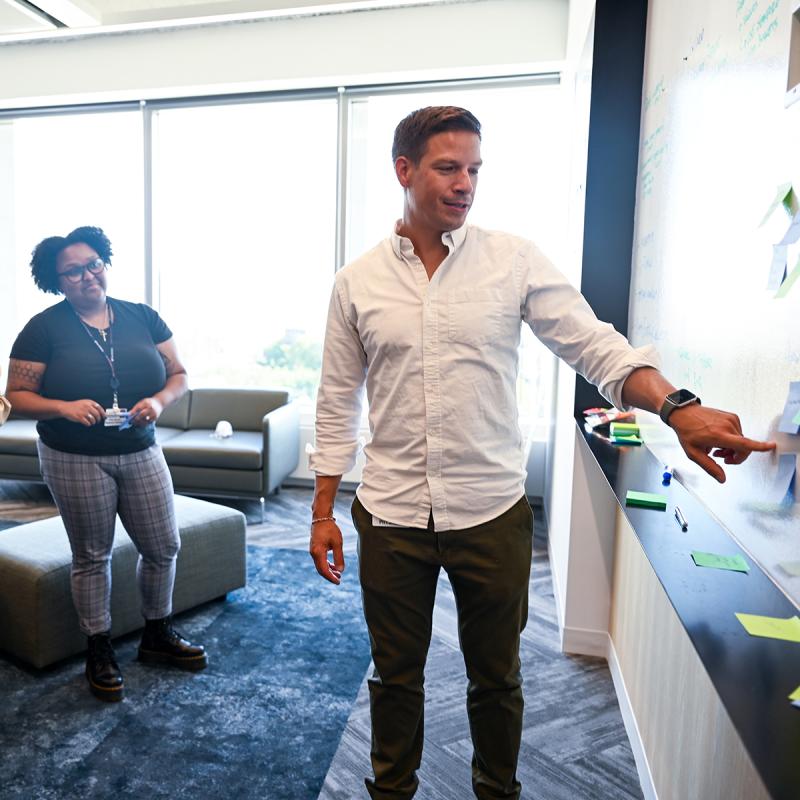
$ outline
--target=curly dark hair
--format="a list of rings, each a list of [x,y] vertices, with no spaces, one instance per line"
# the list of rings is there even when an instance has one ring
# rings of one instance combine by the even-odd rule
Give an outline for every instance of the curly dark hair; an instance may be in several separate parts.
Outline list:
[[[65,237],[57,236],[48,237],[37,244],[33,251],[30,264],[32,276],[37,287],[45,293],[61,294],[56,266],[57,256],[68,246],[79,243],[85,244],[94,249],[106,264],[110,266],[112,253],[111,242],[101,228],[90,226],[83,226],[75,229]]]
[[[403,119],[395,129],[392,151],[392,158],[395,162],[399,156],[404,156],[417,166],[425,152],[428,140],[435,134],[453,130],[474,133],[481,137],[481,124],[473,114],[464,108],[452,106],[431,106],[414,111]]]

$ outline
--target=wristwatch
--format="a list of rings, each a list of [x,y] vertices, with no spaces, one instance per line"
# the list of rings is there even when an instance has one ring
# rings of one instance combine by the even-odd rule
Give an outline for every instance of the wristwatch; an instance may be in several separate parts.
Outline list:
[[[680,389],[667,395],[661,408],[659,414],[663,422],[667,424],[670,416],[676,409],[681,408],[694,403],[701,404],[700,398],[688,389]]]

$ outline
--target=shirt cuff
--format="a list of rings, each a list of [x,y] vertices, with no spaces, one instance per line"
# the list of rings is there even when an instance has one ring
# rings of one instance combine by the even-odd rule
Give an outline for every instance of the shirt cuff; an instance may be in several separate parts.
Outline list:
[[[598,388],[601,394],[619,410],[630,411],[633,407],[624,403],[622,397],[623,385],[631,373],[636,369],[644,367],[660,368],[660,360],[656,349],[651,344],[638,348],[633,348],[624,363],[608,377]]]
[[[319,451],[310,443],[306,445],[306,452],[308,456],[308,467],[310,471],[323,476],[332,476],[343,475],[353,469],[356,463],[357,457],[363,448],[364,440],[360,439],[351,446],[334,448],[335,450],[327,449],[323,452]]]

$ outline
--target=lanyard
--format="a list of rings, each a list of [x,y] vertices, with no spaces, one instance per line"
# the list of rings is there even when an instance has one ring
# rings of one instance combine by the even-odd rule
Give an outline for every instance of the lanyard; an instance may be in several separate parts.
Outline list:
[[[110,302],[107,299],[107,303],[109,326],[109,351],[108,355],[100,343],[92,334],[89,328],[75,311],[77,317],[92,342],[98,349],[105,359],[109,366],[111,371],[110,387],[113,393],[113,409],[118,408],[118,389],[120,384],[116,374],[113,337],[113,314]]]

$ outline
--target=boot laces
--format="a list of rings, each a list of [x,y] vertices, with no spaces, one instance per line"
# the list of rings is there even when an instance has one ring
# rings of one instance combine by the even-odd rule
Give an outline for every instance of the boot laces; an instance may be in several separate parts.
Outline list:
[[[114,650],[109,636],[96,636],[92,637],[90,650],[93,659],[97,662],[109,662],[116,663]]]

